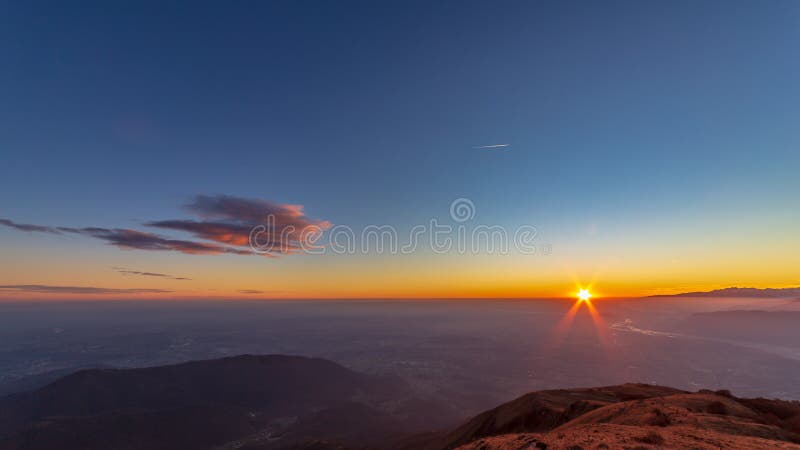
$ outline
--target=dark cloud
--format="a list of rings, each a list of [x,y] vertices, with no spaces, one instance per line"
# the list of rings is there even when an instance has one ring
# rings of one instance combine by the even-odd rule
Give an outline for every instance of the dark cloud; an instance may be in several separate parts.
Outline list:
[[[186,209],[202,217],[207,218],[230,220],[240,222],[263,223],[268,216],[274,216],[281,225],[293,225],[298,228],[314,224],[319,225],[324,222],[310,220],[305,216],[302,205],[282,204],[263,200],[251,199],[222,195],[211,196],[207,195],[197,195],[192,202],[186,205]]]
[[[166,229],[189,232],[199,238],[237,246],[245,246],[249,245],[249,235],[254,225],[242,225],[205,221],[201,222],[190,220],[166,220],[146,223],[148,226]]]
[[[271,219],[262,224],[255,223],[246,225],[220,222],[185,220],[170,220],[150,222],[145,225],[153,227],[191,233],[197,238],[240,247],[250,248],[250,238],[254,228],[260,225],[264,227],[257,230],[254,236],[254,243],[262,249],[266,249],[270,253],[281,253],[286,254],[296,252],[302,249],[302,242],[308,242],[308,236],[302,236],[313,229],[310,228],[299,230],[276,226]]]
[[[2,225],[22,231],[33,232],[43,232],[56,234],[60,233],[58,229],[51,227],[38,225],[17,223],[7,219],[0,219],[0,225]]]
[[[131,275],[138,276],[155,277],[168,279],[175,280],[191,280],[191,278],[183,277],[178,277],[166,274],[153,272],[147,272],[124,268],[122,267],[112,267],[112,269],[123,275]]]
[[[5,219],[0,219],[0,224],[23,231],[59,234],[67,233],[87,236],[102,240],[112,245],[125,249],[153,250],[164,251],[176,251],[188,254],[227,254],[248,255],[255,253],[247,250],[233,248],[217,244],[183,240],[171,239],[152,233],[129,229],[113,229],[94,227],[77,228],[67,227],[55,227],[27,224],[21,224]]]
[[[304,213],[302,205],[281,204],[262,200],[247,199],[222,195],[215,196],[199,195],[189,204],[185,206],[187,210],[207,220],[198,221],[192,220],[169,220],[149,222],[148,226],[188,232],[201,239],[242,247],[249,247],[251,234],[256,226],[263,227],[256,237],[260,247],[274,253],[291,253],[301,249],[303,245],[308,244],[311,234],[329,229],[332,225],[330,222],[308,218]]]
[[[188,254],[236,254],[243,255],[252,254],[251,251],[237,249],[215,244],[192,241],[171,239],[151,233],[128,229],[83,228],[69,230],[69,232],[86,235],[99,239],[123,249],[132,249],[162,251],[176,251]]]
[[[246,289],[242,289],[238,290],[239,293],[248,294],[261,294],[265,292],[260,290]]]
[[[183,219],[152,221],[144,225],[165,230],[186,232],[203,241],[173,239],[153,233],[130,229],[90,227],[80,228],[47,226],[17,223],[7,219],[0,219],[0,224],[20,231],[83,235],[98,239],[120,248],[157,251],[175,251],[187,254],[203,254],[207,255],[228,254],[242,255],[261,254],[265,256],[273,256],[299,251],[303,245],[312,244],[314,237],[332,226],[330,222],[311,219],[306,216],[301,205],[282,204],[261,200],[247,199],[221,195],[216,196],[198,195],[185,209],[205,220],[187,220]],[[254,239],[259,246],[259,252],[254,252],[250,246],[250,236],[254,228],[261,226]]]
[[[29,285],[0,285],[0,291],[11,292],[42,293],[58,293],[81,294],[128,294],[151,293],[170,293],[175,291],[160,289],[126,288],[119,289],[115,288],[107,288],[84,286],[59,286],[31,284]]]

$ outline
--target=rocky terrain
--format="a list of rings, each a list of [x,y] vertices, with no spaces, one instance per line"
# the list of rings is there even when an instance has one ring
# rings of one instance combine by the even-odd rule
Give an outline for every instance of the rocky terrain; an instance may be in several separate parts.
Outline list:
[[[703,391],[692,393],[663,387],[637,384],[626,385],[589,389],[551,390],[531,393],[475,417],[427,448],[432,449],[491,450],[544,449],[638,449],[676,448],[681,449],[737,449],[800,448],[800,403],[766,399],[738,399],[726,391]]]

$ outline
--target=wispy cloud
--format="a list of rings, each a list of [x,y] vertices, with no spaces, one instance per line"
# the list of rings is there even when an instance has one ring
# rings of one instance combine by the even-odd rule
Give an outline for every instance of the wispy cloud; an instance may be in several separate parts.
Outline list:
[[[252,254],[252,252],[214,244],[194,241],[171,239],[152,233],[129,229],[113,229],[91,227],[78,229],[72,228],[59,228],[61,231],[89,236],[102,240],[121,249],[131,249],[161,251],[176,251],[187,254],[202,255],[232,254],[245,255]]]
[[[260,290],[246,289],[242,289],[238,290],[239,293],[248,294],[261,294],[265,292]]]
[[[128,288],[107,288],[87,286],[61,286],[33,284],[25,284],[21,285],[0,285],[0,292],[48,293],[77,294],[129,294],[152,293],[170,293],[175,291],[170,290],[160,289]]]
[[[512,145],[510,144],[489,144],[491,145],[486,145],[473,147],[473,148],[478,149],[489,149],[502,148],[509,147]]]
[[[0,219],[0,225],[22,231],[56,234],[77,234],[101,240],[122,249],[131,249],[157,251],[175,251],[187,254],[202,255],[214,255],[223,254],[246,255],[256,254],[250,247],[250,234],[254,227],[261,225],[269,227],[259,235],[259,245],[263,247],[259,253],[265,256],[275,256],[293,252],[301,247],[309,237],[308,229],[327,230],[333,225],[328,221],[311,219],[305,215],[302,205],[284,204],[261,200],[221,195],[214,196],[198,195],[184,208],[203,220],[179,219],[150,221],[144,225],[156,228],[189,233],[201,241],[174,239],[154,233],[124,228],[83,227],[79,228],[18,223],[8,219]],[[271,249],[266,253],[263,248]]]
[[[49,233],[58,234],[61,232],[56,228],[45,226],[30,224],[19,223],[12,221],[8,219],[0,219],[0,224],[8,227],[22,231],[31,232],[44,232]]]
[[[167,274],[152,272],[147,272],[130,269],[122,267],[112,267],[112,269],[123,275],[143,276],[148,277],[155,277],[168,279],[175,280],[191,280],[191,278],[183,277],[179,277]]]

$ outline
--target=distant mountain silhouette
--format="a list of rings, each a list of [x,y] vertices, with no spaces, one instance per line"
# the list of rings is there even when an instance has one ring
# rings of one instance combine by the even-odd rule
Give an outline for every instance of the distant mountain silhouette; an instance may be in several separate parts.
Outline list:
[[[452,427],[447,410],[417,397],[403,381],[363,375],[323,359],[276,355],[244,356],[140,369],[88,369],[71,374],[37,390],[0,398],[0,449],[90,449],[349,450],[360,449],[415,450],[474,450],[663,448],[732,449],[800,448],[800,402],[736,398],[726,391],[692,393],[661,386],[629,384],[599,388],[549,390],[529,393]]]
[[[0,397],[15,393],[28,391],[40,388],[57,380],[65,376],[84,369],[103,367],[100,365],[91,365],[93,366],[62,368],[36,374],[13,378],[0,380]]]
[[[534,392],[476,416],[448,434],[429,443],[426,448],[430,450],[467,450],[570,449],[653,449],[657,448],[742,449],[800,448],[800,403],[765,399],[738,399],[726,391],[689,393],[670,388],[638,384],[589,389],[571,389]]]
[[[654,295],[649,297],[717,297],[740,298],[783,298],[800,297],[800,287],[790,288],[767,288],[763,289],[746,287],[731,287],[729,288],[719,289],[710,291],[700,292],[691,292],[675,294]]]
[[[35,391],[11,395],[0,399],[0,448],[19,449],[76,449],[211,448],[217,446],[236,448],[278,448],[290,445],[309,445],[308,439],[334,437],[339,442],[362,442],[367,444],[426,426],[443,425],[444,415],[433,406],[417,399],[400,380],[378,378],[358,373],[326,360],[291,356],[271,355],[267,356],[243,356],[140,369],[92,369],[79,371]]]

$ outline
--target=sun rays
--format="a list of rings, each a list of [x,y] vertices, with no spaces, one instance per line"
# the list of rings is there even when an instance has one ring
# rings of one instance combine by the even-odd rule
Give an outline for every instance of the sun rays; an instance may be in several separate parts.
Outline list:
[[[574,331],[573,326],[577,318],[581,316],[581,310],[585,309],[590,319],[598,343],[604,351],[608,351],[611,346],[611,341],[609,333],[609,328],[595,304],[593,300],[596,296],[591,292],[591,286],[577,286],[577,290],[573,293],[575,300],[567,311],[559,321],[554,328],[551,343],[552,347],[559,347],[563,340]]]

